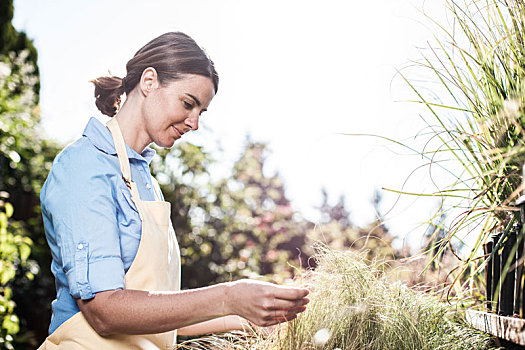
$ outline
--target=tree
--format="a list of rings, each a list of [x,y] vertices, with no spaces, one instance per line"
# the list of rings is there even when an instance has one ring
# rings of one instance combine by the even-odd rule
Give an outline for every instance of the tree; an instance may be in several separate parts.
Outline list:
[[[161,184],[166,199],[172,203],[172,219],[181,248],[182,264],[182,288],[193,288],[238,278],[266,275],[270,279],[282,281],[292,276],[292,269],[287,263],[297,257],[305,242],[304,231],[304,223],[295,219],[289,202],[285,195],[283,182],[278,175],[264,176],[265,144],[247,141],[244,151],[233,167],[231,176],[211,182],[208,170],[213,160],[199,147],[182,142],[170,151],[158,150],[158,156],[152,163],[152,170]]]
[[[6,222],[6,237],[12,237],[14,242],[21,243],[19,255],[8,253],[14,249],[12,245],[1,245],[0,248],[4,261],[1,272],[11,271],[10,265],[15,268],[16,274],[12,279],[2,281],[3,297],[8,300],[11,295],[17,306],[14,310],[20,320],[21,336],[27,336],[26,331],[32,322],[39,321],[44,324],[48,321],[49,300],[36,293],[52,289],[52,278],[45,279],[45,273],[36,279],[32,279],[40,271],[37,261],[44,262],[50,260],[42,228],[38,197],[40,189],[57,149],[54,143],[43,141],[39,127],[39,113],[36,101],[38,100],[34,92],[34,85],[38,80],[32,65],[28,63],[26,50],[18,55],[13,52],[1,60],[0,67],[0,189],[4,195]],[[12,326],[10,332],[18,331],[18,327]],[[4,342],[2,346],[8,347],[9,342]],[[29,257],[30,245],[33,249]],[[14,314],[8,317],[16,319]],[[9,258],[12,264],[6,263]],[[44,286],[40,289],[41,281]]]
[[[321,189],[322,195],[322,203],[319,208],[321,215],[320,223],[328,223],[334,220],[338,222],[338,223],[342,228],[346,228],[352,226],[350,219],[350,214],[346,208],[346,200],[344,195],[341,195],[336,205],[333,206],[328,203],[328,194],[325,188]]]
[[[13,0],[3,0],[0,4],[0,55],[4,56],[8,56],[13,53],[16,55],[20,55],[25,50],[25,61],[35,68],[34,76],[38,77],[39,73],[37,63],[37,51],[33,44],[33,41],[27,37],[26,33],[17,31],[12,24],[12,20],[14,12],[13,5]],[[37,97],[37,103],[40,86],[38,79],[32,87],[32,88]]]
[[[15,278],[2,281],[3,298],[12,306],[12,315],[5,319],[19,320],[17,327],[10,327],[10,336],[17,348],[34,348],[47,334],[50,304],[55,295],[53,278],[48,268],[51,261],[50,253],[45,240],[39,204],[39,193],[55,156],[58,152],[58,145],[45,139],[40,124],[40,114],[38,106],[39,79],[36,61],[36,50],[24,33],[16,32],[11,23],[13,6],[11,1],[4,1],[0,6],[2,10],[0,18],[1,35],[0,46],[0,141],[0,190],[3,194],[6,222],[4,226],[6,239],[13,238],[13,242],[20,245],[18,255],[13,255],[13,245],[0,244],[0,254],[3,260],[1,272],[10,276],[11,267],[15,268]],[[0,346],[8,348],[11,342],[4,341]],[[13,336],[18,327],[21,332]],[[41,270],[40,266],[47,267]]]
[[[267,177],[264,173],[264,164],[266,159],[267,145],[248,140],[243,153],[234,167],[230,186],[239,190],[231,192],[233,202],[238,203],[235,212],[230,213],[238,223],[251,223],[251,225],[242,225],[234,226],[231,233],[233,241],[238,241],[240,249],[247,251],[254,261],[258,261],[258,269],[253,268],[258,274],[271,276],[277,283],[293,277],[293,268],[288,264],[303,265],[307,260],[300,260],[307,239],[304,234],[306,227],[306,222],[296,216],[286,195],[283,181],[277,173]]]
[[[345,198],[342,194],[336,204],[332,205],[328,203],[328,193],[323,188],[322,193],[322,203],[319,208],[321,215],[321,219],[318,224],[310,223],[307,233],[308,238],[305,250],[308,255],[315,254],[311,248],[314,242],[319,241],[334,249],[341,250],[354,250],[364,252],[369,260],[377,259],[386,260],[393,260],[398,254],[392,246],[393,238],[384,224],[380,208],[381,196],[379,192],[375,192],[372,199],[372,204],[376,212],[376,219],[364,227],[358,227],[351,222],[349,218],[350,213],[345,208]]]

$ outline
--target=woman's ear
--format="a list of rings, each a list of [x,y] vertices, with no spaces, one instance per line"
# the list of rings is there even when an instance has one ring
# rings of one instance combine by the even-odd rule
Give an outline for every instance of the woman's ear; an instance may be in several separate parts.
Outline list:
[[[154,89],[158,88],[160,84],[159,85],[158,75],[156,71],[153,67],[147,67],[143,72],[141,76],[140,85],[140,89],[143,95],[146,96]]]

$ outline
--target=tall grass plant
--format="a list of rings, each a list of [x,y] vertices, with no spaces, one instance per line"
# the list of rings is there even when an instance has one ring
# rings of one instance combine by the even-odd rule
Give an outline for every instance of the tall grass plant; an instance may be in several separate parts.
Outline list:
[[[422,59],[409,66],[420,68],[434,77],[433,82],[438,82],[438,86],[425,82],[431,89],[411,81],[412,70],[405,69],[400,74],[416,95],[415,102],[422,103],[427,109],[424,119],[428,127],[417,137],[427,137],[427,143],[419,153],[428,163],[432,180],[435,184],[435,190],[429,193],[410,193],[410,195],[439,197],[442,204],[429,222],[445,215],[449,218],[445,237],[440,240],[438,249],[432,248],[433,257],[439,257],[455,241],[457,246],[469,248],[456,253],[461,262],[454,275],[454,282],[467,281],[476,294],[480,288],[473,279],[479,280],[480,273],[488,256],[480,258],[482,245],[489,235],[498,231],[505,233],[501,243],[516,223],[519,211],[514,203],[522,191],[522,169],[525,159],[525,2],[518,0],[445,0],[451,20],[448,24],[433,22],[437,30],[435,43],[424,50]]]
[[[490,338],[486,335],[469,328],[464,320],[463,313],[429,294],[415,291],[398,282],[393,283],[388,274],[388,266],[380,262],[370,262],[357,253],[332,250],[321,244],[316,244],[318,268],[303,275],[301,283],[306,284],[311,290],[311,301],[306,311],[295,320],[278,328],[269,337],[259,336],[243,336],[231,334],[224,337],[213,336],[181,344],[180,349],[294,349],[306,349],[385,350],[492,349]]]

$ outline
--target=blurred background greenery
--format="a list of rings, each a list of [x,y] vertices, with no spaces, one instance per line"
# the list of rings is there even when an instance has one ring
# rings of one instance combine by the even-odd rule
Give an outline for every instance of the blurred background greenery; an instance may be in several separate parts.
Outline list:
[[[329,203],[327,193],[323,190],[323,200],[319,205],[321,221],[314,223],[303,218],[291,205],[279,174],[268,175],[264,170],[267,148],[265,144],[247,138],[241,155],[227,176],[219,179],[210,176],[210,166],[215,161],[201,147],[186,143],[179,143],[171,149],[157,149],[157,155],[152,162],[151,171],[158,179],[166,199],[172,203],[172,218],[181,249],[182,261],[182,288],[193,288],[241,278],[258,278],[279,283],[291,283],[296,273],[315,266],[311,242],[319,240],[334,248],[343,249],[365,250],[371,258],[378,257],[392,259],[404,256],[403,251],[396,251],[391,245],[393,238],[382,222],[380,207],[381,195],[376,193],[371,204],[376,209],[377,219],[365,227],[358,227],[352,223],[343,195],[336,204]],[[55,296],[54,279],[50,271],[51,256],[44,235],[39,203],[39,193],[56,155],[64,146],[48,139],[40,126],[39,97],[39,75],[37,63],[37,51],[25,34],[12,27],[13,5],[11,0],[2,2],[0,13],[0,220],[0,312],[1,318],[0,349],[33,349],[46,337],[51,313],[50,305]]]

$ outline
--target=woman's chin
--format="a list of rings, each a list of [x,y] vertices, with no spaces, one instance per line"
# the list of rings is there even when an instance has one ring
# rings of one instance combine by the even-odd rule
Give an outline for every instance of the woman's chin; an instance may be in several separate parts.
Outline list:
[[[174,144],[177,139],[171,139],[171,138],[168,140],[160,140],[157,142],[153,142],[159,147],[165,148],[169,148],[173,147]]]

